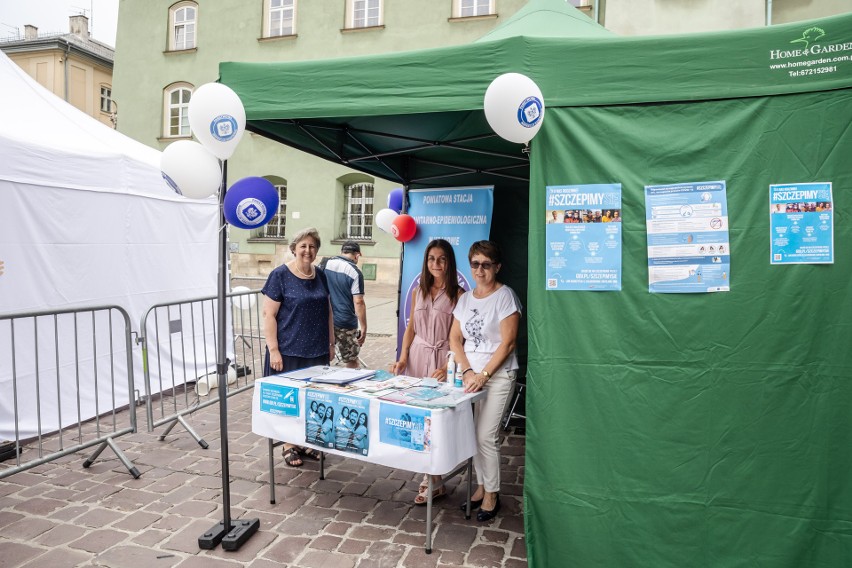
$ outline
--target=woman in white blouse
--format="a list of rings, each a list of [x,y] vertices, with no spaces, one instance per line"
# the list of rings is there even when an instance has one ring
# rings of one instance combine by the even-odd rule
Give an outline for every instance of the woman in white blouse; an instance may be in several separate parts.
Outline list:
[[[471,246],[468,257],[476,287],[461,296],[453,312],[454,318],[450,333],[450,349],[454,352],[461,369],[465,392],[487,391],[486,399],[476,403],[476,431],[478,450],[473,459],[478,486],[471,498],[471,508],[480,507],[476,517],[480,523],[494,519],[500,508],[499,492],[500,486],[500,455],[498,441],[499,425],[513,391],[518,363],[515,347],[521,312],[520,302],[512,289],[496,280],[501,267],[501,254],[496,244],[490,241],[478,241]]]

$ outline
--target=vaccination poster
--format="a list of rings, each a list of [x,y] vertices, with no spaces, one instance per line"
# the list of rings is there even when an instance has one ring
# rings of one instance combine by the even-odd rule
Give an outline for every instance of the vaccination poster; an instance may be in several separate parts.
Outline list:
[[[725,181],[711,181],[661,185],[645,186],[646,218],[648,249],[649,291],[653,293],[688,293],[721,292],[730,290],[730,249]]]
[[[336,419],[335,448],[339,450],[358,454],[367,457],[369,450],[369,399],[341,394],[337,396],[335,411]]]
[[[776,185],[770,185],[771,264],[832,264],[834,260],[834,240],[833,217],[832,184],[827,182]]]
[[[329,448],[335,448],[335,434],[334,419],[337,394],[308,389],[305,394],[306,416],[306,443]]]
[[[431,411],[427,409],[412,408],[391,403],[380,403],[380,442],[382,443],[422,452],[431,452]]]
[[[260,382],[260,411],[276,415],[294,417],[299,415],[299,389],[295,387],[280,385],[274,383]]]
[[[595,184],[570,186],[547,186],[546,239],[546,290],[571,290],[614,291],[621,290],[622,250],[621,184]]]
[[[465,290],[470,290],[472,279],[467,257],[470,246],[475,242],[489,238],[493,207],[493,186],[410,190],[406,195],[409,203],[407,213],[415,219],[417,230],[415,237],[405,244],[400,292],[397,349],[398,353],[411,310],[411,292],[418,287],[426,247],[431,240],[443,239],[449,242],[455,253],[459,284]]]

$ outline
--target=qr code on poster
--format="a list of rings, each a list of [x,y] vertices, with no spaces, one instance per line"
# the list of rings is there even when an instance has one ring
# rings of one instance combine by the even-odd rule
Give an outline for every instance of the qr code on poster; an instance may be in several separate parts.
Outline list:
[[[557,286],[557,279],[553,278],[549,278],[548,280],[547,278],[547,288],[556,288]]]
[[[773,255],[773,260],[776,261],[781,261],[782,259],[782,255],[779,253],[777,253]]]

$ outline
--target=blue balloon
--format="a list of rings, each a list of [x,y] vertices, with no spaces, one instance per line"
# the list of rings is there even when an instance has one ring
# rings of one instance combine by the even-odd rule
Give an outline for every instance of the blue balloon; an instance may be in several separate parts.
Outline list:
[[[402,188],[394,188],[388,196],[388,208],[393,210],[399,214],[402,210],[404,195]]]
[[[245,229],[253,229],[261,227],[268,223],[277,212],[279,205],[279,193],[271,182],[261,177],[246,177],[234,183],[224,196],[224,214],[227,222],[233,226]]]

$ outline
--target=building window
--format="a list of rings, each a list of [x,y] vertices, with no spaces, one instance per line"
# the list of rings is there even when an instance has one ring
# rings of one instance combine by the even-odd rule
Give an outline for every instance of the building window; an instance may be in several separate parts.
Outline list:
[[[374,184],[362,182],[345,186],[346,209],[346,231],[345,238],[364,240],[372,240],[373,206]]]
[[[111,88],[108,86],[101,85],[100,90],[100,108],[101,112],[107,113],[111,113],[112,109]]]
[[[196,45],[197,3],[192,2],[181,2],[171,7],[169,15],[170,21],[170,39],[169,50],[176,51],[194,49]]]
[[[171,85],[164,90],[164,115],[165,119],[164,132],[164,137],[174,138],[175,137],[189,137],[191,134],[188,117],[188,110],[193,86],[186,83],[180,83]]]
[[[264,37],[275,37],[286,36],[295,34],[295,18],[296,0],[264,0],[264,7],[266,11],[266,15],[264,25]]]
[[[275,186],[279,194],[279,207],[277,212],[272,218],[269,223],[262,228],[259,236],[269,238],[284,238],[285,234],[287,207],[286,209],[287,199],[287,186],[283,184]]]
[[[494,0],[455,0],[455,17],[470,17],[490,15],[494,14]]]
[[[360,28],[382,26],[382,4],[381,0],[347,0],[347,28]]]

